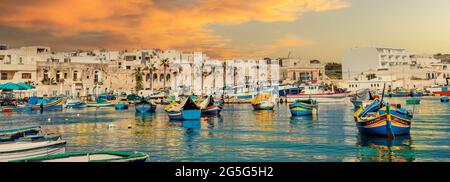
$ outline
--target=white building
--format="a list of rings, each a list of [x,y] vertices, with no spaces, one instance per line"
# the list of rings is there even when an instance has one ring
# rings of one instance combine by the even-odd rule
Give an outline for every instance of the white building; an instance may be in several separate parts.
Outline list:
[[[343,78],[349,80],[354,79],[357,75],[362,73],[370,69],[389,70],[392,66],[407,65],[411,63],[410,53],[404,49],[382,48],[375,48],[369,47],[367,48],[353,48],[344,54],[342,61],[342,68]]]

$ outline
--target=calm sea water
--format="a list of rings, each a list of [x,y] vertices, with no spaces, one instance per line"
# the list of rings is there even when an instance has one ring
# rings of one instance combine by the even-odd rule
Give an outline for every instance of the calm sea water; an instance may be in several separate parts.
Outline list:
[[[122,150],[134,150],[146,152],[150,155],[149,161],[250,161],[254,162],[265,161],[287,162],[306,161],[329,161],[333,162],[346,161],[450,161],[450,104],[440,103],[439,97],[423,97],[421,105],[411,106],[406,106],[404,98],[396,98],[389,101],[393,103],[401,103],[415,113],[413,127],[409,136],[398,137],[394,140],[361,136],[358,132],[353,120],[353,109],[350,102],[335,104],[319,104],[319,115],[314,117],[291,117],[286,104],[281,104],[272,111],[253,111],[250,104],[226,105],[220,117],[216,117],[194,121],[176,122],[170,121],[160,106],[155,114],[135,114],[134,109],[117,111],[112,108],[105,108],[69,109],[61,112],[7,113],[0,113],[0,128],[7,128],[34,125],[43,125],[44,130],[61,133],[67,142],[67,151]]]

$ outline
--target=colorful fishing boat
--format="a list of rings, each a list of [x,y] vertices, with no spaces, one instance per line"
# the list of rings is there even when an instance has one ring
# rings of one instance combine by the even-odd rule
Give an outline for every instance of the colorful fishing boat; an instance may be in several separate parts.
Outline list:
[[[61,110],[63,109],[63,105],[65,101],[63,98],[57,98],[51,100],[41,99],[37,100],[37,103],[31,106],[32,108],[32,110],[39,110],[44,111],[57,110]]]
[[[118,110],[127,110],[129,108],[128,104],[127,104],[123,102],[115,104],[115,109]]]
[[[356,124],[360,133],[370,135],[376,135],[392,137],[398,135],[404,135],[409,134],[411,126],[411,122],[413,115],[407,110],[395,107],[377,99],[376,99],[368,106],[359,108],[354,114]]]
[[[142,100],[136,103],[135,104],[135,108],[136,112],[140,113],[144,113],[155,112],[157,107],[157,105],[155,103],[147,101],[148,100],[143,99]]]
[[[306,116],[310,115],[317,114],[318,110],[318,106],[317,101],[310,99],[306,99],[308,100],[298,100],[294,103],[289,106],[290,110],[292,116]]]
[[[262,93],[258,93],[255,98],[252,99],[252,105],[255,111],[256,110],[273,110],[273,109],[275,105],[275,99],[273,94],[269,93],[264,93],[260,92]]]
[[[441,98],[440,96],[440,101],[443,102],[449,102],[449,97],[447,96],[442,96]]]
[[[66,101],[66,108],[71,108],[76,109],[88,107],[86,106],[88,105],[84,102],[82,102],[78,100],[70,100],[72,99]]]
[[[415,105],[420,104],[421,100],[418,98],[414,98],[410,99],[407,99],[406,102],[407,105]]]
[[[89,102],[87,103],[87,107],[112,107],[116,104],[115,103],[99,98],[98,98],[94,101],[96,102]]]
[[[203,115],[219,115],[222,108],[220,104],[215,102],[212,96],[208,96],[205,100],[200,103],[199,106]]]
[[[37,157],[52,154],[60,154],[65,152],[66,141],[59,137],[56,138],[52,137],[41,137],[37,139],[34,137],[30,138],[19,139],[14,141],[8,142],[4,142],[0,143],[0,162],[6,162],[12,160],[18,160],[31,157]]]
[[[168,115],[168,117],[172,120],[196,120],[200,119],[201,115],[201,111],[199,106],[196,105],[194,101],[190,97],[186,97],[181,103],[177,105],[173,105],[169,104],[168,106],[172,106],[170,107],[166,107],[166,111]]]
[[[131,151],[96,151],[94,152],[73,152],[61,154],[47,155],[39,157],[27,158],[19,160],[13,160],[8,162],[144,162],[149,157],[146,153]]]
[[[304,88],[300,93],[296,94],[288,94],[286,97],[288,102],[292,103],[299,99],[308,99],[310,98],[315,100],[319,103],[329,103],[344,102],[347,97],[351,92],[352,91],[347,91],[339,89],[338,91],[334,91],[332,86],[332,90],[326,90],[325,86],[313,84],[314,85],[309,85],[304,87]]]

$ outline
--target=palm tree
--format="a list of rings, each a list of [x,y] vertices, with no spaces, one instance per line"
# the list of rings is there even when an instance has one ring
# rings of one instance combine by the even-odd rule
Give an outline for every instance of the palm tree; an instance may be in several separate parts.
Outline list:
[[[141,68],[142,67],[137,67],[136,69],[135,67],[132,74],[135,78],[135,82],[136,80],[135,86],[135,90],[137,94],[138,92],[138,91],[142,90],[143,84],[142,86],[143,76],[143,72]]]
[[[227,65],[225,61],[222,63],[223,71],[223,96],[225,94],[226,84],[226,73]]]
[[[161,60],[161,64],[159,65],[163,66],[164,73],[163,80],[164,78],[163,83],[163,88],[165,95],[166,93],[166,81],[167,79],[166,70],[170,63],[168,58],[163,59]]]

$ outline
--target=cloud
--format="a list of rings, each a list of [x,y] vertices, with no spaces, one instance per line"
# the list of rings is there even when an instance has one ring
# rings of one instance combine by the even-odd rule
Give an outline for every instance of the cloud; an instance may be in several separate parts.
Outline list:
[[[25,0],[21,1],[9,0],[2,0],[0,7],[0,26],[20,30],[25,33],[29,30],[43,32],[47,38],[55,41],[50,41],[53,47],[61,49],[63,46],[85,48],[97,47],[101,45],[105,48],[133,48],[144,47],[168,49],[175,48],[188,51],[197,50],[205,51],[212,56],[223,58],[238,56],[243,53],[239,47],[228,47],[227,44],[230,40],[225,37],[215,35],[213,31],[207,28],[210,24],[237,25],[251,21],[269,22],[294,21],[307,12],[316,12],[341,9],[350,5],[342,0],[250,0],[243,1],[237,0],[176,0],[172,1],[158,0],[63,0],[56,1],[50,0]],[[285,46],[300,44],[301,40],[280,40],[279,44]],[[77,37],[81,38],[81,43],[77,43]],[[93,41],[89,41],[89,37],[93,37]],[[39,44],[39,42],[29,42]]]

